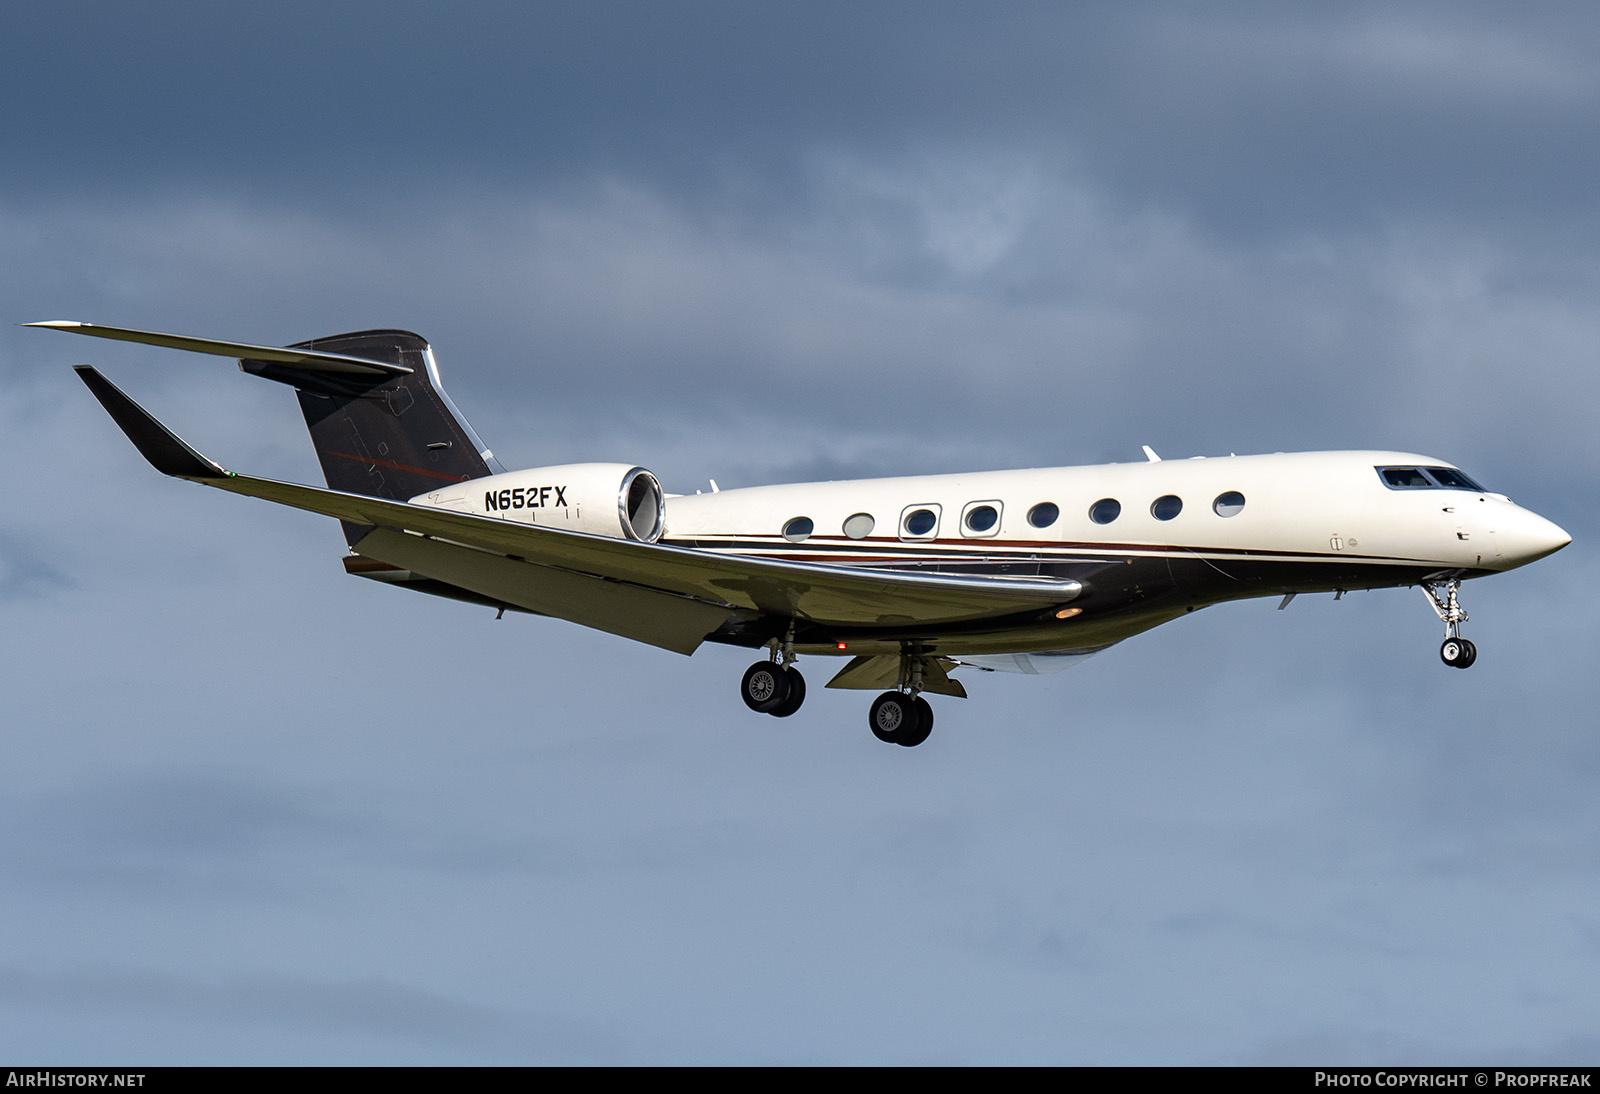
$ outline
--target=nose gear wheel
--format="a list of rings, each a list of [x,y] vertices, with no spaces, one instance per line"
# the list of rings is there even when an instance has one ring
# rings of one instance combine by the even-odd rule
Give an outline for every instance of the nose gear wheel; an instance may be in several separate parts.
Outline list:
[[[1451,578],[1444,582],[1423,581],[1421,587],[1435,613],[1445,625],[1446,637],[1440,648],[1440,656],[1443,663],[1452,667],[1464,669],[1469,667],[1476,661],[1477,651],[1474,643],[1460,636],[1460,625],[1468,620],[1468,615],[1459,603],[1458,594],[1460,582],[1459,578]],[[1440,588],[1442,583],[1444,590],[1441,595]]]
[[[1468,639],[1458,638],[1447,638],[1441,646],[1440,655],[1443,662],[1452,667],[1465,669],[1475,662],[1477,654],[1475,644]]]

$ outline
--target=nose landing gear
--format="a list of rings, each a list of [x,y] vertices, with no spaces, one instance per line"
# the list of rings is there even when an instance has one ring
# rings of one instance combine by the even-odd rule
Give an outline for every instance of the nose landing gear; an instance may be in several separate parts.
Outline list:
[[[1458,602],[1459,579],[1452,578],[1443,583],[1445,591],[1441,597],[1439,590],[1440,582],[1423,581],[1421,587],[1431,606],[1446,628],[1446,637],[1440,648],[1441,660],[1448,666],[1464,669],[1470,667],[1476,661],[1477,651],[1474,643],[1460,636],[1460,624],[1468,620],[1468,615]]]

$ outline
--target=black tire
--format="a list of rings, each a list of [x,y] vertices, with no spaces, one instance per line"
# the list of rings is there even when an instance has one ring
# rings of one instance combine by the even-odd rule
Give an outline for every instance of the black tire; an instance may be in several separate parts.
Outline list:
[[[1447,638],[1442,644],[1440,650],[1441,660],[1447,665],[1457,668],[1464,668],[1470,665],[1475,656],[1475,651],[1469,641],[1458,638]]]
[[[771,661],[762,661],[751,665],[745,672],[741,682],[741,697],[751,710],[762,713],[768,713],[783,703],[788,696],[789,680],[782,667]]]
[[[1465,656],[1458,667],[1465,669],[1470,667],[1476,662],[1477,652],[1475,644],[1471,640],[1462,639],[1461,641],[1465,648]]]
[[[919,695],[912,704],[916,719],[915,723],[902,727],[895,742],[905,747],[914,747],[924,742],[930,735],[934,720],[933,710],[928,702]]]
[[[869,726],[875,737],[886,743],[899,743],[901,730],[906,726],[915,724],[916,716],[915,709],[909,697],[897,691],[890,691],[882,694],[873,702],[869,710]]]
[[[802,705],[806,696],[806,687],[804,679],[800,672],[792,666],[787,666],[782,670],[787,680],[788,690],[785,698],[766,712],[775,717],[787,717],[795,713]]]

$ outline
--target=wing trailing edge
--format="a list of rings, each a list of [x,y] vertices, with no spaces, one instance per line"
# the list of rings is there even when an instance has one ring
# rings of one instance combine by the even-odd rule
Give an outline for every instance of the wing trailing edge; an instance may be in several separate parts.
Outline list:
[[[550,568],[597,581],[625,584],[646,593],[701,602],[702,607],[669,612],[681,624],[697,626],[740,610],[831,625],[885,627],[981,621],[1054,609],[1082,593],[1080,582],[1039,579],[986,579],[944,574],[911,573],[717,554],[685,548],[572,532],[387,499],[246,476],[225,470],[197,452],[87,365],[78,371],[147,460],[164,473],[338,519],[348,524],[424,538],[536,568]],[[527,607],[618,633],[616,621],[644,604],[619,595],[607,610],[610,626],[575,617],[575,604],[598,586],[582,582],[572,585],[566,604]],[[411,569],[397,554],[406,541],[387,534],[373,543],[378,559]],[[683,640],[679,633],[641,640],[675,649]],[[488,590],[480,581],[456,574],[452,583]],[[426,577],[428,562],[413,567]],[[453,568],[459,559],[453,552],[447,564]]]

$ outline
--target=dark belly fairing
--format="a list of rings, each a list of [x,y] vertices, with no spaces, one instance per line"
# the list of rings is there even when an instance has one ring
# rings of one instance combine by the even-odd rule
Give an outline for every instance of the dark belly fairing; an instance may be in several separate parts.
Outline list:
[[[1068,579],[1081,582],[1085,590],[1070,604],[1080,612],[1064,620],[1049,613],[1032,612],[955,626],[884,628],[821,627],[800,622],[795,633],[796,651],[812,655],[894,654],[909,644],[927,653],[952,656],[1039,651],[1094,652],[1209,605],[1243,599],[1408,586],[1441,574],[1438,564],[1420,560],[1262,559],[1239,557],[1221,559],[1175,554],[1071,561],[1027,559],[946,562],[913,568],[949,573]],[[778,636],[768,622],[732,620],[709,640],[755,648]],[[1450,571],[1456,576],[1473,578],[1493,571]]]

